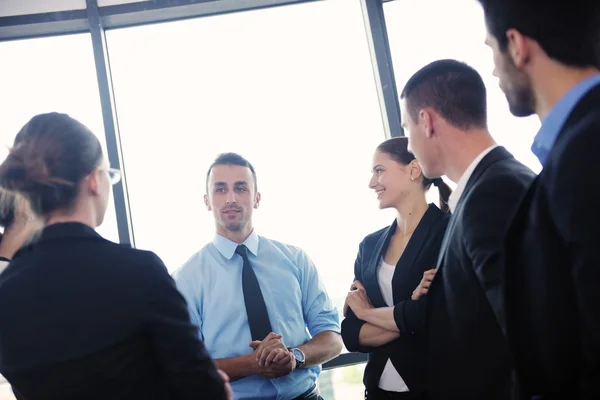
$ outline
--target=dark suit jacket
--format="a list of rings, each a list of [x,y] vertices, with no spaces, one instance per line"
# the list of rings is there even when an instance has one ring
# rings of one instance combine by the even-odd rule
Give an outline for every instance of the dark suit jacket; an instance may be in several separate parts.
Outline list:
[[[425,301],[411,301],[411,295],[422,279],[424,271],[435,268],[443,236],[449,220],[449,214],[443,212],[434,205],[430,205],[413,234],[396,266],[392,282],[393,296],[395,305],[394,312],[395,319],[401,334],[399,338],[381,347],[367,347],[359,345],[359,332],[365,322],[358,319],[349,308],[347,317],[342,323],[342,337],[348,350],[369,353],[369,361],[365,369],[364,383],[367,390],[372,390],[378,387],[379,380],[388,359],[391,358],[392,363],[412,392],[421,392],[425,390],[426,357],[425,338],[423,334],[425,322]],[[395,220],[392,225],[369,235],[361,242],[355,265],[355,278],[362,282],[374,307],[387,307],[378,285],[377,274],[379,264],[388,247],[390,240],[398,225]]]
[[[509,398],[511,389],[511,363],[507,341],[502,331],[504,323],[503,270],[501,259],[501,250],[506,232],[516,208],[535,176],[533,172],[513,158],[511,154],[502,147],[497,147],[488,153],[477,166],[468,181],[451,218],[442,246],[437,272],[429,291],[427,312],[430,380],[429,385],[430,397],[434,399],[451,399],[504,400]]]
[[[595,86],[575,107],[562,129],[542,171],[527,194],[516,216],[506,242],[507,274],[507,318],[509,339],[515,351],[518,372],[523,386],[529,394],[545,395],[547,399],[600,399],[600,178],[598,174],[598,151],[600,147],[600,86]]]
[[[211,360],[198,337],[197,331],[190,321],[185,301],[176,288],[163,263],[154,253],[136,250],[104,240],[92,229],[80,223],[60,223],[45,228],[38,241],[20,250],[0,278],[0,371],[11,384],[18,399],[104,400],[111,399],[225,399],[224,387]]]

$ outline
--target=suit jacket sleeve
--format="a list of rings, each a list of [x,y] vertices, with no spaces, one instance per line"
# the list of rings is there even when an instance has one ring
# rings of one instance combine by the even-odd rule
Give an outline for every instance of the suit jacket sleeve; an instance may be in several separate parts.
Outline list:
[[[523,169],[522,171],[507,171],[488,179],[482,180],[474,190],[465,205],[463,225],[470,228],[463,231],[464,247],[471,262],[475,274],[489,302],[493,309],[501,328],[505,331],[504,282],[504,269],[501,258],[503,244],[511,220],[521,200],[535,176],[532,172]]]
[[[147,305],[144,311],[146,325],[155,354],[174,399],[196,399],[201,398],[222,399],[226,398],[224,385],[211,359],[198,336],[197,329],[191,322],[185,300],[178,291],[174,282],[160,258],[153,253],[148,253],[148,276],[149,288]]]
[[[342,326],[341,333],[344,344],[347,349],[352,352],[359,352],[368,353],[373,351],[373,347],[363,346],[359,344],[359,339],[360,331],[365,322],[357,318],[349,306],[348,308],[346,317],[342,322]],[[362,259],[363,241],[359,246],[358,254],[355,263],[354,270],[355,280],[360,280],[362,283]]]
[[[600,145],[600,120],[596,115],[580,122],[586,129],[569,143],[554,169],[556,176],[551,177],[551,183],[549,193],[549,202],[554,220],[559,233],[567,244],[570,256],[569,265],[562,266],[571,270],[581,323],[583,353],[590,365],[598,361],[600,354],[600,293],[598,286],[600,280],[600,235],[598,231],[600,218],[600,180],[595,167],[598,163],[597,149]]]
[[[394,307],[394,318],[397,326],[401,334],[421,334],[425,332],[426,322],[427,295],[423,295],[417,300],[408,299],[397,303]],[[441,232],[436,232],[437,236],[427,246],[421,250],[422,257],[421,261],[422,265],[421,268],[424,272],[428,270],[436,268],[441,246],[444,236],[446,225],[443,225]]]

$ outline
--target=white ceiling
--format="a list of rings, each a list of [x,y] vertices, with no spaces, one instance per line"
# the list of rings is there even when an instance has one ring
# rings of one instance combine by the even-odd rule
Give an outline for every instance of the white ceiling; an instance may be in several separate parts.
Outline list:
[[[32,14],[61,11],[78,10],[86,9],[85,0],[0,0],[0,17],[5,16],[12,16]],[[129,3],[148,1],[146,0],[98,0],[99,7]]]

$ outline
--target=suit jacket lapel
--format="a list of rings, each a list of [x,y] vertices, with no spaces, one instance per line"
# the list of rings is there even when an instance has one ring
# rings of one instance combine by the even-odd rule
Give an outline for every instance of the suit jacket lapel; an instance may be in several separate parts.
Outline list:
[[[384,251],[388,246],[392,236],[396,229],[397,223],[395,219],[394,221],[384,234],[382,234],[376,244],[371,257],[368,268],[365,272],[365,282],[362,282],[369,294],[369,298],[375,307],[385,307],[386,305],[380,290],[377,276],[379,264]]]
[[[456,219],[455,214],[452,214],[442,241],[438,258],[436,266],[437,271],[441,266],[445,257],[448,247],[449,241],[455,226]]]
[[[421,252],[432,227],[437,220],[443,213],[438,207],[431,204],[419,223],[412,236],[409,240],[396,266],[392,280],[392,287],[395,288],[398,286],[398,280],[403,276],[402,271],[412,267],[415,261]],[[395,304],[398,301],[395,299],[396,291],[393,291]]]
[[[442,266],[445,256],[447,252],[449,243],[456,225],[456,220],[462,215],[464,200],[468,195],[485,170],[494,163],[501,160],[513,157],[511,153],[507,151],[504,147],[498,146],[491,151],[482,159],[473,172],[468,181],[452,215],[441,246],[440,254],[437,263],[436,270]]]

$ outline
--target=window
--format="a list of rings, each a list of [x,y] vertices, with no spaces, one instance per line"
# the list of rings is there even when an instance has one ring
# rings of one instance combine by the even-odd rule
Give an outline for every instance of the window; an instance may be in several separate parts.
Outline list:
[[[492,75],[493,61],[491,51],[485,44],[486,29],[482,9],[474,0],[460,0],[449,2],[442,2],[434,0],[398,0],[383,4],[397,85],[399,94],[408,79],[419,69],[428,63],[438,59],[451,58],[468,63],[481,74],[488,90],[488,118],[490,131],[498,143],[504,146],[518,159],[536,172],[541,171],[541,166],[530,150],[533,139],[541,124],[536,116],[520,119],[513,117],[508,108],[508,104],[503,93],[499,88],[497,79]],[[461,15],[462,20],[468,22],[457,24],[456,20],[447,17],[454,14]]]
[[[319,377],[318,382],[318,386],[320,394],[323,399],[364,400],[364,389],[363,379],[365,364],[353,365],[323,371]]]
[[[374,194],[368,187],[373,151],[385,138],[359,0],[333,0],[110,31],[107,35],[129,193],[136,247],[154,250],[173,271],[213,238],[214,222],[203,201],[206,170],[217,154],[228,151],[239,152],[254,164],[262,197],[261,206],[254,215],[258,234],[302,247],[314,261],[331,296],[340,310],[353,277],[353,267],[359,244],[363,237],[391,222],[393,214],[378,210]]]
[[[0,124],[0,161],[7,157],[6,146],[12,145],[15,136],[23,125],[36,114],[54,111],[67,113],[85,124],[97,135],[106,150],[102,116],[90,36],[85,34],[25,40],[0,43],[0,109],[4,111]],[[103,225],[98,228],[98,232],[109,240],[118,241],[118,233],[113,202],[111,200]]]

